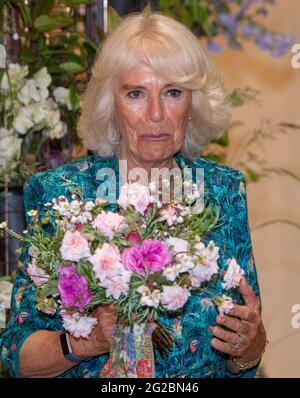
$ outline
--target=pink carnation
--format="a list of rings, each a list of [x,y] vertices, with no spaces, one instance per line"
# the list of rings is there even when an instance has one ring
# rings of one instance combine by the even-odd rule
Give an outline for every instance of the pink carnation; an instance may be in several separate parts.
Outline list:
[[[123,184],[121,187],[120,194],[119,198],[117,202],[121,207],[125,208],[129,205],[132,205],[139,213],[144,214],[146,211],[150,202],[150,195],[149,188],[137,182],[133,182],[135,183]]]
[[[141,275],[144,275],[146,269],[150,273],[158,272],[171,263],[172,257],[167,248],[165,244],[157,240],[153,240],[149,239],[144,241],[142,245],[129,248],[126,248],[123,252],[121,256],[122,262],[126,270],[135,272]]]
[[[71,232],[72,231],[67,231],[64,236],[60,250],[61,255],[63,260],[77,261],[90,256],[90,252],[88,242],[81,234],[79,231]]]
[[[108,278],[100,285],[106,289],[106,295],[107,297],[111,296],[115,299],[118,300],[122,294],[127,294],[129,287],[129,283],[131,275],[131,273],[123,270],[123,274],[117,275],[111,278]]]
[[[186,303],[190,295],[190,291],[186,289],[178,286],[163,286],[163,291],[161,299],[161,304],[169,310],[174,311],[183,307]]]
[[[116,213],[108,211],[108,212],[103,211],[99,214],[98,214],[94,222],[94,227],[95,227],[111,240],[113,237],[115,233],[122,233],[127,225],[126,220],[124,217]]]
[[[67,308],[77,307],[82,312],[84,307],[91,302],[93,298],[92,294],[88,291],[88,285],[87,281],[84,276],[78,274],[74,265],[70,266],[64,266],[60,267],[58,271],[59,275],[58,284],[58,289],[63,305]]]
[[[117,247],[112,244],[104,243],[101,248],[97,248],[93,256],[89,257],[89,260],[93,266],[93,269],[97,278],[102,282],[107,278],[120,274],[124,269],[120,261],[120,253]]]

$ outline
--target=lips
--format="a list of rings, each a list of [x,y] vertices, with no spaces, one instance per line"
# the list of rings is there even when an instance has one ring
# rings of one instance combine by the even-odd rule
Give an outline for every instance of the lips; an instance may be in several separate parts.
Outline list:
[[[170,135],[166,133],[149,133],[147,134],[142,134],[142,138],[150,140],[162,140],[167,138],[171,136]]]

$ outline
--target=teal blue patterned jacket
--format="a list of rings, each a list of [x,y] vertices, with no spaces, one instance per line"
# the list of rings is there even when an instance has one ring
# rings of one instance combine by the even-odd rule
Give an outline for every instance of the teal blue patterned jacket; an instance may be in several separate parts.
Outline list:
[[[226,259],[234,257],[243,269],[248,282],[259,297],[259,289],[248,223],[245,178],[241,172],[200,157],[193,160],[186,159],[180,153],[175,155],[175,159],[182,171],[186,167],[193,169],[204,168],[205,202],[219,204],[221,208],[220,216],[223,221],[222,226],[211,232],[203,240],[206,244],[212,239],[220,249],[218,263],[221,270],[226,268]],[[173,319],[165,317],[160,320],[172,331],[178,342],[166,358],[162,359],[157,352],[156,373],[157,377],[217,378],[234,377],[254,377],[258,368],[233,376],[226,371],[226,356],[213,348],[210,343],[212,336],[209,326],[216,324],[217,311],[209,299],[209,294],[202,292],[196,292],[190,297],[183,314]],[[34,174],[24,185],[24,198],[26,215],[30,209],[38,210],[42,217],[45,203],[61,195],[70,196],[70,186],[75,183],[80,185],[87,201],[96,199],[97,188],[104,182],[97,178],[97,173],[102,167],[114,168],[117,179],[117,187],[119,179],[119,163],[115,154],[111,158],[103,158],[99,156],[89,156],[48,171]],[[25,265],[24,269],[19,268],[14,285],[11,307],[11,313],[6,332],[0,337],[0,351],[2,359],[13,377],[19,377],[19,350],[26,339],[33,333],[39,330],[59,331],[63,329],[61,317],[57,314],[50,316],[38,311],[35,307],[35,289],[30,282],[25,270],[29,260],[28,248],[24,247],[20,258]],[[99,377],[99,373],[108,358],[107,354],[85,360],[64,373],[60,377],[70,378],[77,377]],[[239,305],[244,303],[237,290],[234,299]],[[215,293],[223,294],[221,283],[213,288]]]

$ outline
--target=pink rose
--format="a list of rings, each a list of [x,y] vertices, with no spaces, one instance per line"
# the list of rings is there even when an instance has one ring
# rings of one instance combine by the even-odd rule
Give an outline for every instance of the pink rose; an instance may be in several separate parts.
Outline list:
[[[90,252],[88,242],[80,233],[79,231],[71,232],[72,231],[67,231],[64,236],[60,250],[61,255],[63,260],[78,261],[83,258],[90,257]]]
[[[163,291],[161,299],[161,304],[169,310],[174,311],[183,307],[186,303],[190,295],[190,291],[186,289],[178,286],[163,286]]]
[[[146,269],[150,273],[160,272],[163,268],[172,262],[172,257],[167,248],[165,244],[157,240],[153,240],[149,239],[144,241],[142,245],[129,248],[126,248],[121,255],[122,262],[126,270],[136,272],[141,275],[144,275]]]

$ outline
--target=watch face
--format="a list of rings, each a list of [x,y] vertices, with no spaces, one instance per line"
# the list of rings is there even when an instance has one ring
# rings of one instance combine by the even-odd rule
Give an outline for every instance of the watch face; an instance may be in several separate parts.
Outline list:
[[[62,333],[60,336],[61,345],[63,353],[65,357],[69,354],[70,354],[70,353],[67,340],[66,335],[66,333]]]

